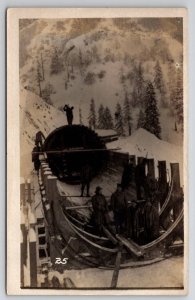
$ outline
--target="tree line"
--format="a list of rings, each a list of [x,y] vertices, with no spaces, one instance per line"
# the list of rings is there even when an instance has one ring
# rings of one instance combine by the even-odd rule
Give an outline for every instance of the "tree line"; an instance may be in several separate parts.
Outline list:
[[[154,66],[153,75],[153,80],[149,81],[145,79],[144,69],[142,63],[134,64],[131,72],[124,74],[123,69],[120,74],[120,81],[125,92],[123,103],[122,105],[118,102],[113,116],[108,106],[105,107],[101,104],[96,113],[95,110],[95,103],[93,99],[91,99],[90,106],[90,110],[88,119],[90,128],[109,129],[114,129],[121,135],[130,135],[132,130],[132,119],[131,112],[133,108],[139,108],[139,113],[136,127],[139,128],[141,127],[146,129],[160,138],[161,134],[161,129],[159,119],[159,105],[164,108],[170,107],[174,118],[174,127],[177,132],[179,124],[183,130],[183,68],[181,62],[176,68],[172,61],[169,65],[168,74],[169,82],[166,84],[160,62],[158,60]],[[82,75],[83,73],[83,67],[88,65],[80,49],[78,53],[74,55],[74,64],[71,60],[69,54],[74,48],[74,46],[68,49],[64,55],[64,64],[57,50],[55,48],[51,58],[50,71],[50,75],[61,73],[66,69],[65,88],[66,90],[70,76],[74,71],[74,65],[76,61]],[[40,59],[37,61],[36,76],[37,85],[40,97],[44,99],[46,102],[51,104],[51,95],[56,92],[50,83],[46,84],[44,88],[42,88],[42,83],[45,79],[44,60],[41,53]],[[132,93],[128,93],[127,85],[131,84],[133,87]]]

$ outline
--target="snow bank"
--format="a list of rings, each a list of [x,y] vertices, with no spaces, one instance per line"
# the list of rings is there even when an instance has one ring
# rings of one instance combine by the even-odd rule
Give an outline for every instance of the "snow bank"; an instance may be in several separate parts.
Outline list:
[[[121,152],[127,152],[132,155],[141,156],[149,158],[154,158],[156,167],[156,176],[157,174],[157,162],[160,160],[167,160],[167,167],[170,173],[170,168],[169,163],[179,163],[180,167],[180,173],[181,185],[183,181],[183,175],[182,177],[183,169],[183,151],[182,147],[175,145],[159,139],[154,135],[141,128],[136,131],[129,137],[121,138],[118,140],[110,143],[106,146],[109,148],[119,147]]]
[[[45,102],[37,95],[31,92],[21,88],[20,95],[20,145],[21,169],[21,177],[28,178],[30,174],[33,169],[33,165],[31,161],[32,160],[31,155],[34,145],[35,135],[40,129],[46,137],[52,131],[58,127],[62,126],[66,124],[66,119],[65,114],[54,107],[50,105]]]

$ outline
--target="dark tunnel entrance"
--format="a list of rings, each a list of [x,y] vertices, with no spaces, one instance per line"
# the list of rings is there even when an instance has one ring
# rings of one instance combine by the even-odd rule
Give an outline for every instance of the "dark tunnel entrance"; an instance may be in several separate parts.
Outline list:
[[[82,170],[86,167],[90,167],[91,171],[91,177],[95,177],[105,165],[108,158],[108,153],[105,144],[95,132],[87,127],[80,125],[69,125],[58,128],[49,134],[44,143],[43,147],[43,151],[47,152],[48,162],[52,171],[59,179],[72,184],[76,184],[80,183]]]

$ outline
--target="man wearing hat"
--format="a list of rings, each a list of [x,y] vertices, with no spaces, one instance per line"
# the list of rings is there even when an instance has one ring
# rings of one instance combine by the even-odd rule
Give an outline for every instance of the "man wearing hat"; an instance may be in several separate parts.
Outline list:
[[[120,185],[118,182],[116,191],[112,194],[111,199],[111,205],[114,215],[116,229],[117,233],[121,233],[124,231],[126,223],[126,215],[128,204],[125,193],[122,189],[121,183]]]
[[[92,206],[94,211],[94,215],[95,219],[94,218],[96,228],[99,234],[103,233],[102,232],[102,226],[105,225],[106,221],[106,219],[105,215],[106,215],[108,211],[108,207],[105,196],[102,193],[102,188],[99,186],[97,186],[95,191],[95,195],[92,198]]]

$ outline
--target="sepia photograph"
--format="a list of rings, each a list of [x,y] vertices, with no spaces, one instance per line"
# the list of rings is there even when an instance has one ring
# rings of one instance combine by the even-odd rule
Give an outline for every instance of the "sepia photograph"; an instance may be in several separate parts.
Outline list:
[[[12,224],[8,228],[8,236],[15,230],[19,238],[14,242],[9,241],[8,251],[13,252],[13,245],[17,247],[17,273],[20,294],[38,294],[42,291],[49,295],[59,291],[61,295],[71,293],[75,295],[82,294],[141,294],[144,290],[149,294],[186,294],[187,242],[188,212],[186,138],[187,127],[186,40],[186,9],[180,9],[120,9],[96,9],[67,10],[51,9],[45,13],[38,9],[23,9],[11,9],[8,13],[8,42],[10,46],[8,57],[8,84],[14,84],[18,102],[8,95],[8,121],[12,127],[9,139],[18,154],[18,180],[14,182],[18,197],[11,193],[8,208],[8,218]],[[19,224],[10,217],[9,213],[11,209],[18,216]],[[11,284],[8,255],[8,280]],[[12,66],[10,60],[17,57]],[[13,124],[17,130],[13,135]],[[10,119],[15,112],[16,119]]]

